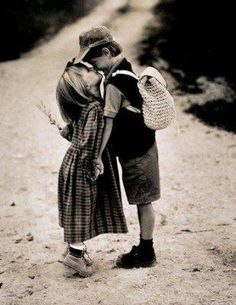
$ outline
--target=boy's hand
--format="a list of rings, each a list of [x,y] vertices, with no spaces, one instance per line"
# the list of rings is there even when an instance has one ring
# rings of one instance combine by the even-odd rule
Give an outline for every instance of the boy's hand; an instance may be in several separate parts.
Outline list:
[[[147,81],[148,77],[147,79],[147,76],[143,76],[139,81],[140,84],[144,86]]]
[[[143,76],[139,81],[139,83],[143,86],[144,86],[149,82],[151,77],[149,76]]]

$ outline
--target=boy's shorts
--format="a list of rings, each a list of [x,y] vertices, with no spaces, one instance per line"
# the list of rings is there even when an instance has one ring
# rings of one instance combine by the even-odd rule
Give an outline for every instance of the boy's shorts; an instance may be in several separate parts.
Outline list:
[[[160,184],[159,173],[158,154],[156,141],[153,146],[148,150],[146,154],[140,157],[135,158],[126,160],[119,158],[120,163],[122,167],[122,174],[123,182],[129,204],[133,204],[140,205],[148,204],[160,198]]]

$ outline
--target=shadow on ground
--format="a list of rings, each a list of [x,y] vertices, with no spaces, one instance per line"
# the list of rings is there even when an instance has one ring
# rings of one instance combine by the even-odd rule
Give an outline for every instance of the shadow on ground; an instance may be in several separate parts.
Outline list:
[[[186,113],[190,113],[193,114],[203,122],[211,126],[217,127],[225,130],[231,132],[236,132],[236,103],[234,102],[227,102],[223,100],[216,100],[212,101],[209,101],[202,105],[196,104],[192,104],[189,108],[185,110]]]

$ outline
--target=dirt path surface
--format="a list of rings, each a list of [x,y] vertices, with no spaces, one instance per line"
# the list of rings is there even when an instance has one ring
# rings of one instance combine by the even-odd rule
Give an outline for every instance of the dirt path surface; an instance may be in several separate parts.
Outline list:
[[[2,305],[97,305],[209,305],[233,305],[235,296],[235,233],[236,218],[235,207],[236,190],[235,175],[236,139],[235,135],[204,126],[191,116],[183,113],[181,105],[192,96],[176,97],[178,108],[179,134],[174,126],[157,134],[161,170],[162,198],[155,206],[157,217],[155,240],[158,262],[156,267],[149,269],[124,270],[113,268],[117,255],[129,249],[134,242],[138,242],[138,228],[135,208],[128,205],[124,196],[124,207],[129,227],[129,233],[125,235],[102,235],[86,243],[91,255],[98,267],[98,271],[91,278],[81,279],[66,270],[61,262],[61,257],[64,247],[61,230],[58,225],[57,210],[57,173],[68,143],[58,135],[56,128],[49,125],[46,118],[39,112],[35,105],[42,101],[56,113],[55,86],[67,60],[76,54],[78,33],[93,25],[106,24],[115,32],[115,37],[124,47],[126,55],[134,62],[138,51],[134,46],[141,38],[143,27],[149,23],[152,16],[150,9],[157,1],[147,1],[132,1],[137,7],[126,14],[120,16],[116,10],[123,5],[126,1],[105,1],[88,16],[63,29],[55,38],[18,60],[0,64],[1,123],[1,219],[0,226],[1,242],[0,293]],[[143,69],[136,65],[136,71]]]

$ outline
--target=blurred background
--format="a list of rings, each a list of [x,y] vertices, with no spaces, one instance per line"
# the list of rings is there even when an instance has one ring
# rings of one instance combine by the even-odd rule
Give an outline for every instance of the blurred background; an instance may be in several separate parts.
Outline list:
[[[101,2],[101,0],[59,0],[55,1],[51,0],[9,0],[0,13],[0,31],[2,39],[2,43],[3,47],[0,52],[0,59],[1,61],[19,58],[22,53],[28,51],[33,47],[35,47],[42,39],[44,40],[49,39],[64,26],[87,14],[91,9],[95,7],[97,3]]]
[[[236,45],[233,40],[234,32],[234,17],[233,2],[229,1],[223,2],[213,2],[209,0],[197,0],[193,1],[183,0],[162,0],[154,7],[155,20],[152,25],[146,29],[147,38],[143,40],[144,47],[139,57],[141,64],[152,65],[157,61],[165,60],[165,64],[163,68],[168,71],[175,77],[178,82],[176,89],[190,93],[199,93],[205,88],[202,76],[205,76],[206,80],[221,84],[226,87],[229,87],[223,99],[217,98],[210,101],[206,101],[205,105],[193,105],[187,111],[191,112],[209,124],[220,127],[232,132],[236,132],[236,122],[235,118],[236,112],[235,96],[236,74]]]

